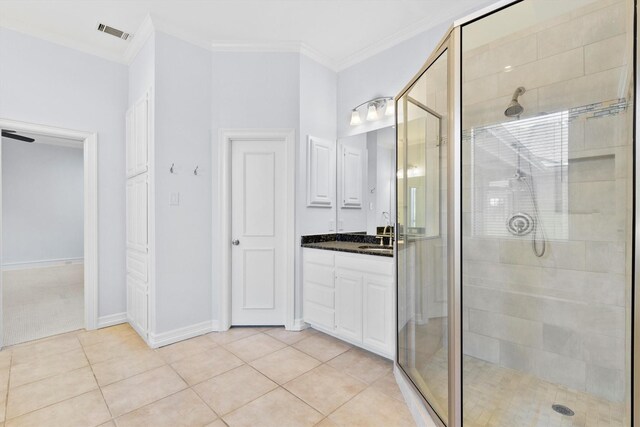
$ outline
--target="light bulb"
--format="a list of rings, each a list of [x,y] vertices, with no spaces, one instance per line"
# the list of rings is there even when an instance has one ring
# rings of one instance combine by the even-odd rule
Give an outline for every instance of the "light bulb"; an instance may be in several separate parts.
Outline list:
[[[393,116],[395,113],[395,105],[393,101],[394,100],[388,100],[386,103],[385,116]]]
[[[352,110],[350,124],[352,126],[358,125],[362,123],[361,120],[359,112],[356,110]]]
[[[367,121],[374,121],[378,119],[378,115],[376,106],[374,103],[370,103],[368,106],[366,118]]]

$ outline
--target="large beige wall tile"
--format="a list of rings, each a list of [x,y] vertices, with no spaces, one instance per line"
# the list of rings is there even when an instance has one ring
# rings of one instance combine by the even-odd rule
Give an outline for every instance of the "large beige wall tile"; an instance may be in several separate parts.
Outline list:
[[[536,348],[542,348],[542,323],[496,313],[476,310],[470,310],[470,331],[476,333],[507,341],[521,344]]]

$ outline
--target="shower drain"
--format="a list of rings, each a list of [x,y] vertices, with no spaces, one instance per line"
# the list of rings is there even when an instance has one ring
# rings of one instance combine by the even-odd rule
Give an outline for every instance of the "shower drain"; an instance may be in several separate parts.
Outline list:
[[[552,404],[552,409],[558,413],[559,413],[566,416],[572,416],[576,413],[572,410],[566,406],[558,404]]]

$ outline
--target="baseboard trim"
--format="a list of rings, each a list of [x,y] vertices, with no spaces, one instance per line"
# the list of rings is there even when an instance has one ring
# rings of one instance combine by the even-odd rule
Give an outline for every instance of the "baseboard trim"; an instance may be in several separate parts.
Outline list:
[[[153,348],[158,348],[191,338],[218,330],[218,323],[211,320],[192,325],[157,334],[149,333],[148,345]]]
[[[301,331],[308,328],[310,326],[301,318],[297,318],[299,319],[295,319],[289,330],[294,331]]]
[[[0,268],[4,271],[17,270],[35,268],[50,267],[66,265],[73,264],[84,264],[84,258],[65,258],[63,259],[56,259],[27,262],[11,263],[3,264]]]
[[[103,328],[120,324],[127,323],[127,315],[125,311],[121,313],[117,313],[109,315],[98,317],[97,328]]]

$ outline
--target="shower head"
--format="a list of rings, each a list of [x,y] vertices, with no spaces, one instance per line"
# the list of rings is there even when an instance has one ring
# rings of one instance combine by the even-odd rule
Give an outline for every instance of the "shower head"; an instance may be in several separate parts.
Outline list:
[[[518,87],[515,91],[509,104],[504,113],[508,117],[516,117],[520,115],[525,110],[518,101],[518,97],[526,92],[525,87]]]

